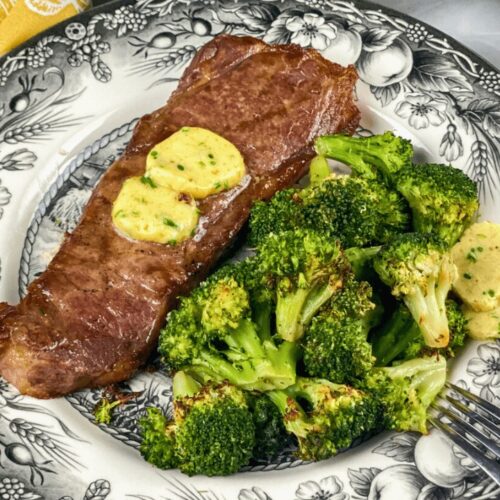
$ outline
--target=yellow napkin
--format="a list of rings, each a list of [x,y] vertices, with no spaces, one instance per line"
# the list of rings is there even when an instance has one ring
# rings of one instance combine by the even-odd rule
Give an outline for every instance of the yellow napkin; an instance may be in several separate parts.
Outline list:
[[[91,0],[0,0],[0,56],[6,53],[28,39],[46,29],[86,9],[91,4]]]

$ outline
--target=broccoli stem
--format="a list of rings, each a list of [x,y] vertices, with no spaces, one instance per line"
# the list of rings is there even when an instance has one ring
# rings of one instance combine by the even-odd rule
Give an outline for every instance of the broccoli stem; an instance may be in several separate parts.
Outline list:
[[[299,288],[294,291],[284,294],[279,293],[276,308],[276,326],[278,335],[284,340],[292,342],[297,341],[303,335],[302,316],[302,311],[310,292],[310,288]]]
[[[372,165],[376,165],[383,172],[385,165],[376,154],[372,154],[377,147],[373,148],[371,143],[367,140],[363,141],[358,138],[353,138],[349,136],[337,135],[331,136],[322,136],[315,140],[315,149],[318,154],[340,161],[350,166],[356,173],[365,177],[374,179],[377,178],[377,174]]]
[[[315,185],[319,184],[327,177],[331,174],[331,172],[327,161],[325,157],[320,155],[316,155],[313,159],[310,164],[309,177],[310,175],[310,184]]]
[[[406,349],[408,345],[420,336],[420,330],[407,308],[400,306],[376,334],[372,344],[373,352],[376,358],[376,366],[387,366],[395,359]]]
[[[183,371],[178,371],[175,375],[173,379],[173,395],[175,399],[186,397],[190,397],[194,395],[200,391],[201,385],[193,378]]]
[[[296,342],[303,336],[305,328],[320,308],[324,304],[331,298],[339,286],[337,283],[328,283],[325,285],[308,288],[299,288],[293,292],[279,295],[276,308],[276,326],[278,334],[282,339],[291,342]]]
[[[198,357],[187,370],[196,378],[200,378],[204,382],[211,380],[221,381],[226,380],[235,385],[248,390],[266,391],[278,387],[286,388],[295,382],[296,374],[296,365],[299,355],[299,348],[295,343],[283,342],[277,348],[271,339],[262,341],[257,332],[255,325],[249,320],[243,320],[237,330],[224,338],[228,348],[222,356],[204,349]],[[225,360],[224,355],[230,360]]]
[[[429,279],[425,296],[420,288],[416,288],[412,293],[405,296],[404,301],[421,330],[425,342],[429,347],[438,348],[447,346],[449,342],[449,331],[448,322],[446,314],[445,300],[442,290],[438,290],[439,286],[434,279]]]
[[[263,341],[272,340],[271,317],[274,307],[271,301],[267,301],[265,302],[260,302],[256,303],[254,310],[254,320],[259,337]]]

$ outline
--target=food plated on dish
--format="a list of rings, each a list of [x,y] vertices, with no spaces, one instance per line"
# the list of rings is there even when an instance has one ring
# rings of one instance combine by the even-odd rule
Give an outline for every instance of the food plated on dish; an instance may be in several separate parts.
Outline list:
[[[498,247],[479,244],[499,238],[497,225],[469,228],[465,259],[454,261],[455,244],[475,218],[478,207],[476,187],[463,173],[445,165],[412,165],[412,144],[390,132],[358,140],[331,133],[353,133],[360,117],[351,97],[356,73],[322,59],[318,53],[293,46],[269,46],[252,38],[218,37],[199,52],[166,107],[141,120],[123,158],[110,169],[97,188],[77,229],[66,240],[46,273],[34,282],[20,307],[2,306],[0,371],[25,393],[40,397],[54,397],[84,387],[111,383],[129,378],[153,350],[167,311],[204,277],[243,226],[252,207],[249,240],[257,256],[217,271],[168,315],[159,343],[165,369],[174,376],[175,420],[171,422],[155,409],[143,421],[143,452],[148,460],[164,468],[179,467],[189,474],[219,475],[235,472],[255,458],[271,459],[292,441],[302,458],[316,460],[332,456],[368,433],[386,429],[426,431],[426,409],[446,380],[446,360],[463,341],[468,328],[464,313],[476,319],[476,308],[496,315],[498,289],[486,283],[489,267],[470,269],[486,250],[492,262],[498,262]],[[449,293],[457,276],[473,281],[481,296],[474,302],[457,286],[455,296]],[[353,168],[351,177],[330,176],[326,158],[338,160]],[[311,187],[283,191],[305,175],[311,160]],[[104,420],[114,402],[97,409]],[[266,204],[254,202],[271,197],[277,191],[281,191]]]

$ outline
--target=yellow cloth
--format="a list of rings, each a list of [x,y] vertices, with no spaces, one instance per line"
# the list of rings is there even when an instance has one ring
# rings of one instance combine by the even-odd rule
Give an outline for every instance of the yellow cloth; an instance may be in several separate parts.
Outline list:
[[[33,36],[54,25],[86,9],[90,4],[92,0],[0,0],[0,57]]]

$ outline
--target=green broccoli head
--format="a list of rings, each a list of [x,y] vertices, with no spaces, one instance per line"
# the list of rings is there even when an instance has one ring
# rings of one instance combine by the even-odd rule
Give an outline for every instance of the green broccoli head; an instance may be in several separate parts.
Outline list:
[[[326,380],[318,379],[298,378],[296,384],[283,391],[272,391],[268,395],[283,415],[286,429],[297,438],[299,447],[298,453],[299,457],[305,460],[319,460],[328,458],[351,445],[354,440],[377,428],[380,424],[380,406],[374,399],[365,392],[347,386],[334,384]]]
[[[188,475],[203,474],[209,476],[233,474],[250,462],[255,444],[255,428],[251,412],[248,407],[244,393],[239,389],[226,383],[218,385],[208,385],[204,387],[195,395],[176,399],[174,411],[176,427],[176,453],[180,470]]]
[[[262,273],[271,281],[275,281],[277,293],[276,314],[276,327],[278,335],[284,340],[293,342],[301,338],[305,327],[319,309],[342,285],[345,274],[349,272],[349,265],[342,252],[338,242],[324,235],[308,230],[285,231],[278,235],[272,234],[264,241],[258,249],[258,256]]]
[[[302,200],[300,196],[300,189],[292,188],[277,192],[269,201],[259,201],[255,202],[252,208],[249,221],[250,233],[249,240],[249,244],[253,246],[257,246],[270,234],[278,234],[296,227],[302,226],[301,222],[302,218]]]
[[[304,368],[308,375],[327,379],[338,384],[351,382],[356,379],[364,377],[371,369],[374,362],[371,345],[367,340],[368,333],[372,325],[372,318],[376,305],[371,301],[372,289],[368,283],[349,278],[345,282],[343,288],[335,294],[313,319],[302,340]]]
[[[415,231],[423,233],[432,233],[437,235],[450,247],[458,240],[466,228],[473,222],[479,208],[479,204],[476,183],[460,170],[447,165],[437,164],[425,164],[423,165],[410,165],[400,171],[397,177],[397,189],[407,199],[413,213],[413,226]]]
[[[386,430],[427,432],[427,412],[430,405],[438,394],[443,388],[446,381],[446,359],[440,355],[409,360],[392,367],[375,368],[369,376],[362,382],[361,387],[372,395],[381,405],[383,412],[383,424]]]
[[[275,343],[270,332],[271,306],[263,303],[266,293],[257,291],[259,281],[252,272],[253,264],[239,263],[222,269],[214,274],[188,297],[181,299],[179,307],[168,315],[166,327],[160,333],[159,348],[163,363],[169,371],[184,370],[205,382],[226,380],[237,386],[250,390],[266,390],[286,387],[294,383],[296,375],[295,368],[298,355],[298,346],[288,342]],[[249,284],[249,291],[244,287],[245,282]]]
[[[278,409],[265,393],[263,394],[249,395],[249,404],[253,417],[255,427],[256,437],[255,446],[253,452],[253,458],[259,462],[264,462],[268,463],[274,459],[291,445],[290,437],[285,428],[283,419]]]
[[[449,330],[445,302],[453,281],[456,275],[456,268],[442,242],[433,236],[416,233],[409,233],[396,237],[377,254],[374,261],[374,267],[383,282],[391,288],[394,296],[402,298],[422,332],[426,345],[430,347],[446,347],[449,342]]]
[[[410,225],[409,210],[407,202],[397,191],[387,188],[383,183],[373,179],[350,176],[330,176],[320,184],[303,192],[302,216],[305,226],[339,239],[344,247],[363,246],[374,245],[387,242],[396,234],[407,231]]]
[[[366,137],[352,137],[344,135],[337,135],[321,136],[315,140],[315,149],[318,154],[340,161],[351,167],[354,174],[372,179],[383,177],[392,184],[395,176],[400,170],[411,163],[413,155],[413,149],[410,141],[394,135],[392,132],[388,131],[383,134]]]
[[[142,437],[141,452],[147,461],[160,468],[165,469],[178,467],[181,471],[189,475],[201,474],[209,476],[232,474],[249,463],[255,443],[255,427],[252,415],[248,407],[245,394],[239,389],[226,383],[217,385],[209,384],[201,388],[195,381],[181,371],[174,378],[174,419],[170,422],[158,408],[149,408],[139,424]]]

